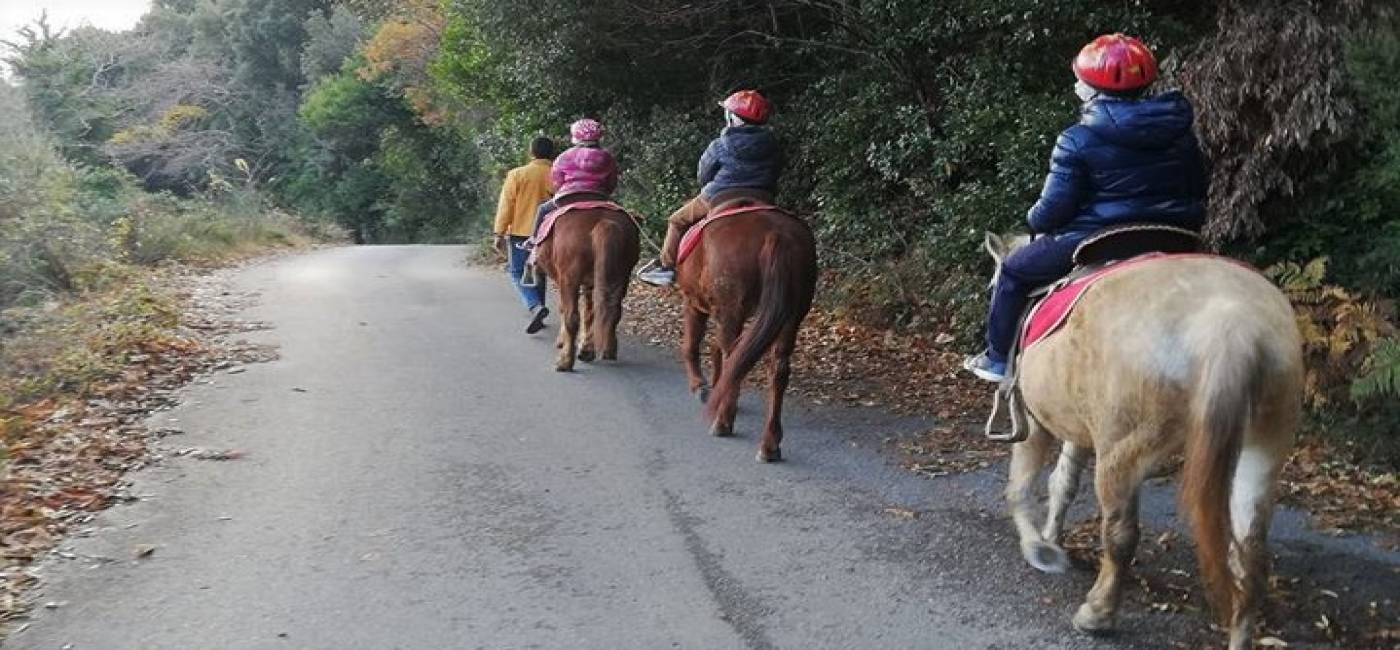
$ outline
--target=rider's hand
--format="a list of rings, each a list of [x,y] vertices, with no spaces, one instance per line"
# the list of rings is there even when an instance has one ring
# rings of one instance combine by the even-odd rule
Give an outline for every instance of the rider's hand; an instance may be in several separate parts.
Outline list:
[[[498,234],[494,237],[493,247],[496,252],[501,255],[506,255],[508,252],[508,241],[506,235]]]

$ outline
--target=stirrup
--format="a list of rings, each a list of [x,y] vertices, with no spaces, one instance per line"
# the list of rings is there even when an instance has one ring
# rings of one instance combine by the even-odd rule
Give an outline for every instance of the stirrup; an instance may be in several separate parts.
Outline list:
[[[1014,383],[1003,383],[995,391],[992,408],[984,429],[984,433],[987,439],[994,442],[1017,443],[1025,441],[1029,436],[1030,430],[1019,390]],[[999,417],[1004,403],[1010,426],[1009,430],[999,430]]]
[[[521,277],[520,286],[528,288],[532,288],[537,287],[539,283],[537,275],[538,271],[533,263],[527,263]]]

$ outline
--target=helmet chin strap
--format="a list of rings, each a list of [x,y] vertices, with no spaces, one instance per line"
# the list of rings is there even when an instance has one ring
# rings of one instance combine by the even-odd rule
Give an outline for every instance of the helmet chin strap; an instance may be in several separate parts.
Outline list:
[[[1081,80],[1077,80],[1074,87],[1074,91],[1076,95],[1082,102],[1087,103],[1093,100],[1101,94],[1098,90],[1087,84]]]
[[[726,126],[732,127],[743,126],[747,122],[730,111],[725,111]]]

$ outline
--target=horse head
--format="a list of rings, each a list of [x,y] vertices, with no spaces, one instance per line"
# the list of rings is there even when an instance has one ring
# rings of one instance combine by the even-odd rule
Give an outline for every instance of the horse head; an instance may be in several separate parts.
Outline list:
[[[984,248],[993,259],[995,263],[995,272],[988,287],[994,287],[999,278],[1002,264],[1007,257],[1030,243],[1031,237],[1025,234],[1010,234],[1000,235],[988,231],[984,233]]]

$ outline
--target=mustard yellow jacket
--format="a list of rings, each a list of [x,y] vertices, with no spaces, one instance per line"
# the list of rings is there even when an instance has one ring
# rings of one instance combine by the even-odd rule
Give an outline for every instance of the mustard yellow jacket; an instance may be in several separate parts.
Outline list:
[[[540,203],[550,198],[553,194],[550,180],[551,164],[549,160],[535,159],[529,163],[511,170],[504,181],[499,200],[493,232],[498,235],[528,236],[532,234],[535,214]]]

